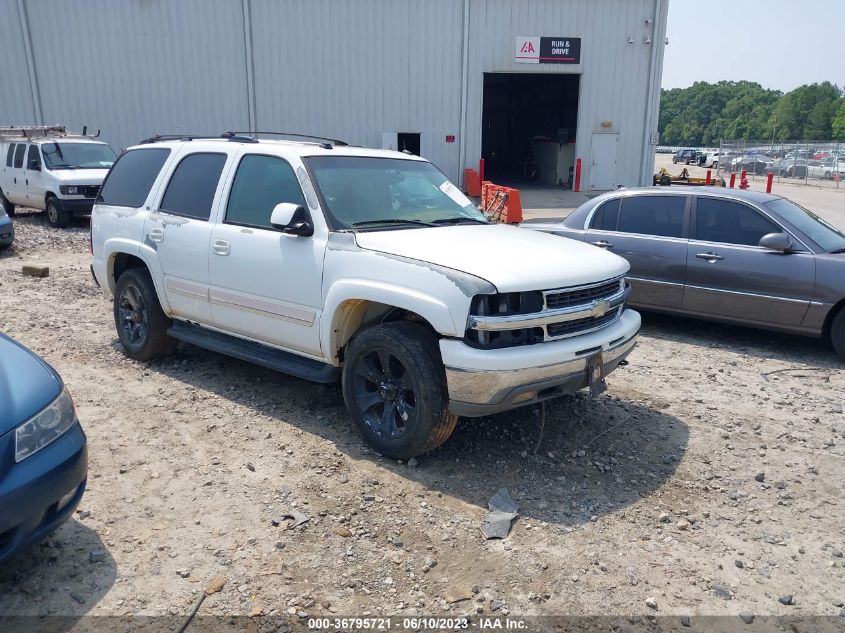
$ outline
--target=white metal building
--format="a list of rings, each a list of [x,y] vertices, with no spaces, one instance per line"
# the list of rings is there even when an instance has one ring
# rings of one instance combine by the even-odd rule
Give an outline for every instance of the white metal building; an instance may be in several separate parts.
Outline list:
[[[456,181],[484,155],[488,176],[506,179],[530,178],[556,184],[569,180],[568,168],[580,157],[583,190],[651,183],[668,0],[73,0],[0,0],[0,124],[61,123],[75,129],[102,130],[102,138],[119,150],[156,133],[212,133],[255,130],[300,132],[339,138],[358,145],[403,147],[429,158]]]

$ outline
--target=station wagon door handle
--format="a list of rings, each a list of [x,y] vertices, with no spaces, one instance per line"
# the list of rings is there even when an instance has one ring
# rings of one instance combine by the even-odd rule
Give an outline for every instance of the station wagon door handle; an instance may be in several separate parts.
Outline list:
[[[223,240],[218,239],[213,242],[212,246],[212,250],[216,255],[225,256],[229,255],[230,251],[230,242]]]
[[[153,228],[148,232],[147,236],[150,241],[157,243],[161,243],[164,237],[164,233],[163,229],[157,228]]]
[[[698,258],[707,260],[712,263],[716,261],[722,260],[725,258],[715,253],[699,253],[695,255]]]
[[[613,244],[608,242],[604,240],[600,240],[598,241],[592,242],[592,244],[601,248],[613,248]]]

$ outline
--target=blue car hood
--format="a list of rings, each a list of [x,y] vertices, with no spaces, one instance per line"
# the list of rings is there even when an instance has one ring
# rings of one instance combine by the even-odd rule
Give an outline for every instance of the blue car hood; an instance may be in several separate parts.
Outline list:
[[[63,384],[58,374],[41,358],[0,332],[0,436],[12,430],[52,402],[61,392]]]

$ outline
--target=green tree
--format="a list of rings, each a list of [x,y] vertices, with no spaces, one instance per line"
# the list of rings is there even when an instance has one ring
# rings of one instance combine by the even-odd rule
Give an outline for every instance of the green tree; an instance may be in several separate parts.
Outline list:
[[[838,103],[838,107],[835,115],[832,121],[832,139],[841,141],[845,141],[845,98],[841,98]]]

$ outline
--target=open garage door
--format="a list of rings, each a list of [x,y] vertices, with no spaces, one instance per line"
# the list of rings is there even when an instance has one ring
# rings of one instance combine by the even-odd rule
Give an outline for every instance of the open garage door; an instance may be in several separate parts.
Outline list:
[[[580,74],[484,73],[482,132],[482,156],[485,160],[485,179],[506,183],[535,182],[550,185],[571,185],[571,174],[574,167]]]

